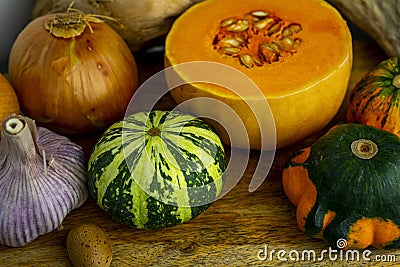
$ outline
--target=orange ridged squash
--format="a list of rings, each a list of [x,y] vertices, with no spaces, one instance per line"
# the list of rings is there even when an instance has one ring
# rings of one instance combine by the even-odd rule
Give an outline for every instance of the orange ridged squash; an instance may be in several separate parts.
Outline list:
[[[227,88],[206,83],[187,83],[172,89],[170,94],[178,104],[197,97],[209,97],[221,101],[229,106],[239,115],[245,126],[248,136],[238,137],[244,139],[234,145],[244,148],[249,140],[252,149],[273,148],[273,141],[270,147],[261,145],[261,134],[265,129],[265,125],[260,127],[255,115],[249,107],[247,101],[256,107],[268,104],[273,116],[271,127],[276,127],[276,147],[281,148],[291,145],[324,128],[336,115],[345,97],[352,66],[352,38],[347,23],[336,9],[323,0],[255,0],[251,1],[243,0],[226,1],[222,0],[207,0],[191,7],[174,22],[167,36],[165,46],[165,66],[173,68],[182,63],[204,61],[220,63],[238,70],[254,82],[262,92],[262,97],[249,95],[243,87],[236,95]],[[234,133],[228,133],[217,123],[213,124],[225,143],[229,144]],[[209,113],[213,106],[189,105],[188,112],[201,114],[205,109]],[[223,111],[214,107],[215,117],[224,117]],[[178,73],[184,81],[185,73]],[[225,77],[230,80],[236,77]]]

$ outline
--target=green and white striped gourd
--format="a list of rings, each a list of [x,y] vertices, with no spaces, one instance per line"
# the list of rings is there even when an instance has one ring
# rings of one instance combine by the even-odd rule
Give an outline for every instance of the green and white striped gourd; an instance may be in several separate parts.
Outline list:
[[[91,196],[96,200],[97,204],[119,223],[136,227],[156,229],[176,225],[190,220],[206,210],[221,192],[224,180],[224,174],[227,164],[224,148],[218,136],[209,125],[200,119],[193,116],[175,111],[153,111],[136,113],[127,117],[108,128],[96,144],[89,160],[88,169],[88,183]]]

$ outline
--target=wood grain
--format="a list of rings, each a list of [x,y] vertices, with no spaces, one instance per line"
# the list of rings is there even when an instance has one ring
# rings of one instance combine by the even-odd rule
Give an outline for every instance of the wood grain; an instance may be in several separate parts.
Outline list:
[[[331,126],[342,119],[343,109],[325,130],[310,137],[294,146],[277,151],[275,159],[268,178],[257,191],[250,193],[248,187],[258,160],[259,152],[252,150],[246,171],[237,186],[225,196],[214,203],[202,214],[188,223],[166,229],[156,231],[135,229],[120,225],[112,220],[90,199],[85,205],[69,214],[63,223],[62,228],[39,238],[25,247],[15,248],[0,246],[0,266],[72,266],[67,254],[65,244],[68,230],[75,225],[84,222],[94,223],[102,227],[109,233],[113,246],[113,260],[111,266],[311,266],[396,266],[396,263],[346,261],[340,260],[332,261],[327,257],[322,260],[279,261],[275,253],[272,259],[259,260],[258,255],[260,251],[284,250],[288,253],[296,249],[300,253],[306,250],[315,250],[318,256],[321,251],[328,248],[324,241],[311,238],[298,230],[295,215],[295,207],[289,202],[284,193],[281,182],[281,171],[291,153],[312,143]],[[384,58],[384,54],[374,42],[368,40],[356,41],[354,43],[354,66],[349,86],[350,90],[366,71]],[[162,68],[162,52],[154,55],[136,55],[143,81]],[[88,156],[98,136],[72,138],[76,142],[84,147],[86,155]],[[400,262],[400,250],[388,250],[382,251],[374,250],[372,255],[395,255]],[[173,100],[167,94],[159,105],[163,108],[173,107]],[[227,147],[228,155],[231,148]]]

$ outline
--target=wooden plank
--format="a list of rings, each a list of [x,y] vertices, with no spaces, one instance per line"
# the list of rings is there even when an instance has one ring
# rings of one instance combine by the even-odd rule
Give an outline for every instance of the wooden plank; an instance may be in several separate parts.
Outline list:
[[[295,215],[295,207],[289,202],[284,193],[281,182],[281,171],[291,153],[314,142],[328,128],[342,119],[343,109],[326,129],[292,147],[278,151],[268,178],[258,190],[252,193],[248,192],[248,186],[255,168],[258,163],[258,151],[252,151],[246,172],[236,187],[225,196],[214,203],[202,214],[188,223],[174,227],[157,231],[147,230],[139,230],[120,225],[111,220],[90,198],[85,205],[69,214],[63,223],[62,228],[37,239],[29,245],[19,248],[0,246],[0,266],[72,266],[67,254],[65,244],[68,231],[73,226],[83,222],[94,223],[102,227],[109,233],[113,246],[113,260],[111,266],[270,266],[274,265],[285,266],[323,266],[332,265],[359,266],[361,262],[340,260],[340,253],[334,254],[339,258],[335,261],[329,259],[326,255],[322,261],[316,260],[282,261],[278,259],[276,251],[269,259],[271,251],[283,250],[287,253],[300,253],[314,250],[317,258],[322,251],[329,248],[324,241],[309,237],[298,230]],[[350,90],[366,71],[384,58],[384,54],[373,41],[354,41],[354,66],[349,86]],[[143,81],[162,68],[162,53],[152,55],[137,55],[138,63]],[[88,157],[98,135],[87,138],[74,138],[75,141],[83,146]],[[378,255],[395,255],[399,261],[400,250],[388,250],[382,251],[374,250],[371,257]],[[173,104],[172,99],[167,95],[160,103],[160,108],[170,108]],[[379,262],[378,266],[397,266],[394,262],[389,263]],[[365,262],[362,264],[374,266],[375,262]],[[265,256],[265,250],[269,256],[264,260],[258,258]]]

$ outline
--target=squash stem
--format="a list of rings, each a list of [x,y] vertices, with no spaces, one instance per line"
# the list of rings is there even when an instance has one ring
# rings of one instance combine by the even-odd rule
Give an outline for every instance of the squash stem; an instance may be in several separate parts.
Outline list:
[[[392,81],[392,85],[399,89],[400,89],[400,74],[399,74],[395,76]]]
[[[159,136],[161,133],[160,129],[154,127],[154,128],[149,129],[147,132],[147,134],[149,134],[151,136]]]
[[[354,155],[362,159],[371,159],[377,155],[378,151],[378,147],[376,143],[370,140],[363,139],[359,139],[352,142],[351,146],[351,150]]]

